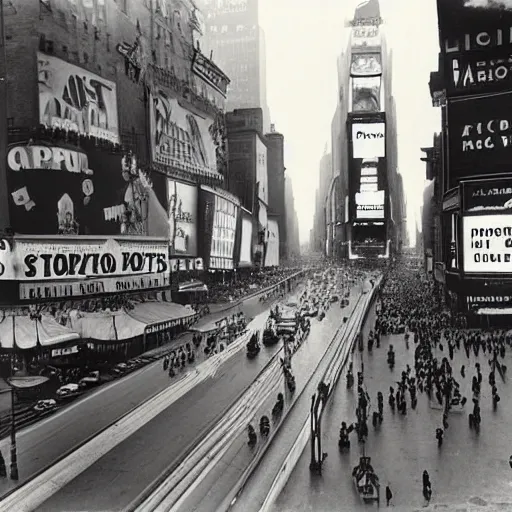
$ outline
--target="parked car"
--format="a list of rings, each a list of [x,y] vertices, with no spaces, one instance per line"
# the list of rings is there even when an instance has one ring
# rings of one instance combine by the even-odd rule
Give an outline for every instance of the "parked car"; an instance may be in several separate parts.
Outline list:
[[[48,411],[53,409],[57,406],[57,402],[53,399],[45,399],[43,400],[39,400],[33,407],[34,411],[39,412],[43,412]]]
[[[85,387],[92,386],[100,384],[100,372],[98,371],[92,371],[86,376],[81,379],[80,378],[79,385],[81,387]]]
[[[56,392],[56,394],[58,398],[63,399],[73,397],[80,393],[80,388],[78,384],[74,383],[70,383],[60,387]]]

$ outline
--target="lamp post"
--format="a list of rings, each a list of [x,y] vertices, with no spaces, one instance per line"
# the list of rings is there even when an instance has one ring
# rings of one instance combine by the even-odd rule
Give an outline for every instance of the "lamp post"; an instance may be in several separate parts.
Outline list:
[[[15,315],[12,316],[13,328],[13,345],[11,355],[11,429],[10,436],[11,440],[10,453],[10,478],[13,480],[18,480],[19,478],[17,459],[16,433],[15,410],[15,389],[13,381],[15,369],[15,353],[17,342],[16,344],[15,321]]]

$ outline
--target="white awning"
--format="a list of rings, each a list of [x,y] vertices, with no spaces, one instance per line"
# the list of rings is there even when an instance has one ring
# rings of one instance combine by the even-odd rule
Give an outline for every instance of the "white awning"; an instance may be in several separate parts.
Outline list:
[[[40,320],[33,320],[28,316],[19,316],[5,317],[0,323],[0,344],[2,348],[13,348],[15,342],[18,349],[28,349],[36,347],[38,339],[41,346],[50,346],[76,339],[80,339],[80,335],[74,330],[64,326],[58,323],[53,316],[47,314],[41,316]]]
[[[136,320],[123,310],[112,312],[97,312],[93,313],[74,311],[70,314],[70,322],[73,329],[80,333],[82,339],[91,339],[103,341],[123,341],[144,334],[145,324]]]
[[[152,325],[166,322],[174,320],[186,319],[192,317],[197,313],[190,307],[183,306],[172,302],[160,301],[148,301],[141,303],[135,304],[133,309],[131,309],[128,313],[132,318],[147,325]]]

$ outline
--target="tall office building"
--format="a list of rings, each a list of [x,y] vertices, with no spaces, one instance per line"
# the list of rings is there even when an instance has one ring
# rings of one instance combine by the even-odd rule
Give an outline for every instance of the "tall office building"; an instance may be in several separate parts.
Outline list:
[[[227,111],[244,108],[261,108],[263,112],[264,133],[270,130],[270,117],[267,103],[266,86],[266,54],[264,33],[259,24],[259,0],[198,0],[198,6],[204,14],[205,26],[205,34],[201,43],[203,52],[208,55],[213,54],[216,62],[231,80],[228,91]]]

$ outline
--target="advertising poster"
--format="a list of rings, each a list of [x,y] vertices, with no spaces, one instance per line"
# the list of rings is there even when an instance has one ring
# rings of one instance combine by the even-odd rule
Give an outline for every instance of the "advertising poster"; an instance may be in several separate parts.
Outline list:
[[[365,76],[376,76],[382,74],[381,56],[380,53],[352,53],[350,74],[354,77]]]
[[[352,112],[381,112],[381,102],[380,98],[381,94],[381,76],[375,76],[373,77],[355,77],[351,78],[352,86]]]
[[[185,171],[202,175],[217,174],[216,148],[221,142],[221,136],[213,119],[201,117],[190,112],[180,105],[178,99],[174,98],[169,91],[159,88],[150,96],[150,119],[152,146],[152,155],[155,162]]]
[[[29,145],[16,144],[9,146],[7,158],[11,224],[16,233],[38,235],[139,235],[157,237],[168,237],[165,187],[166,177],[155,172],[148,176],[141,171],[134,156],[104,152],[91,143],[83,148],[66,145],[35,142]]]
[[[38,66],[39,118],[41,124],[53,128],[58,128],[118,143],[119,139],[116,87],[114,83],[84,69],[53,56],[47,55],[39,52],[37,56]]]
[[[484,92],[496,92],[509,90],[512,77],[510,62],[512,51],[512,36],[509,29],[512,24],[512,11],[509,0],[437,0],[442,59],[444,63],[444,71],[446,78],[446,90],[448,96]]]
[[[484,273],[505,274],[512,273],[512,215],[497,214],[493,215],[465,216],[463,220],[463,237],[464,271],[468,273]]]
[[[463,182],[463,205],[465,212],[473,213],[484,212],[505,213],[512,214],[512,184],[510,179],[504,178],[500,179],[487,180],[467,182]]]
[[[384,189],[376,192],[362,192],[356,193],[355,199],[356,207],[356,217],[358,220],[363,219],[376,219],[380,220],[384,219],[385,194]]]
[[[353,158],[376,158],[385,157],[385,123],[381,122],[373,123],[362,123],[356,122],[352,124],[352,136]]]
[[[360,47],[365,48],[380,48],[382,43],[382,39],[380,30],[378,25],[361,25],[359,26],[353,26],[351,32],[351,44],[352,48],[356,48]]]
[[[196,186],[175,181],[176,180],[168,180],[168,216],[170,255],[186,255],[197,256],[197,223],[198,201],[198,191]]]
[[[215,208],[210,259],[210,268],[229,269],[235,268],[233,263],[239,206],[218,195],[215,195]]]
[[[269,219],[268,222],[268,239],[264,265],[266,267],[271,267],[279,265],[279,231],[278,224],[277,220]]]
[[[512,93],[494,96],[452,100],[448,102],[448,139],[449,149],[449,188],[456,187],[461,179],[494,174],[511,172],[512,142],[512,117],[506,114],[512,109]]]
[[[242,227],[241,232],[240,253],[239,266],[252,266],[252,253],[251,249],[252,245],[252,237],[253,225],[251,217],[248,213],[242,211]]]

